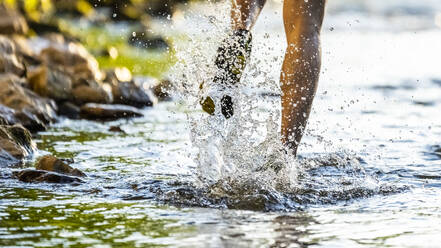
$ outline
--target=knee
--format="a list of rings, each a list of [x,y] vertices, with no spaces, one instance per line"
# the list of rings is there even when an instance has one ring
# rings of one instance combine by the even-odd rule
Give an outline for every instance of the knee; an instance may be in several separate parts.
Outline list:
[[[284,9],[284,18],[285,30],[287,35],[288,41],[293,39],[298,40],[299,38],[308,39],[314,39],[317,37],[319,37],[324,15],[325,7],[325,0],[311,0],[307,1],[303,0],[285,0]]]

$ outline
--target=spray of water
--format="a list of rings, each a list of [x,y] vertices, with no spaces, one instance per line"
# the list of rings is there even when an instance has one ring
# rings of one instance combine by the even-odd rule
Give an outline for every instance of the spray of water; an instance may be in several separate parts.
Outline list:
[[[201,185],[212,185],[222,181],[241,185],[253,181],[261,187],[275,189],[288,188],[293,184],[296,177],[295,161],[284,149],[280,141],[279,132],[280,105],[276,99],[272,103],[273,107],[263,113],[257,94],[249,91],[253,88],[251,77],[243,77],[241,82],[237,87],[230,89],[222,89],[212,82],[216,69],[214,63],[214,57],[221,40],[228,35],[228,17],[210,16],[205,18],[211,21],[211,28],[198,27],[205,34],[197,33],[193,36],[189,33],[187,42],[180,47],[176,47],[178,62],[173,70],[174,80],[178,82],[176,90],[181,99],[183,99],[190,109],[200,110],[199,101],[203,96],[211,95],[218,107],[222,94],[226,93],[233,97],[235,113],[232,118],[226,119],[221,115],[219,106],[213,116],[205,113],[192,113],[188,115],[191,139],[193,145],[198,151],[195,157],[198,168],[197,174]],[[255,61],[249,61],[247,68],[248,72],[257,66]],[[227,4],[220,13],[229,13]],[[203,90],[198,86],[204,84]]]
[[[255,197],[261,195],[264,205],[273,200],[280,206],[290,208],[293,204],[287,204],[286,201],[293,203],[328,203],[337,200],[346,200],[352,197],[361,197],[378,193],[388,193],[394,190],[378,183],[376,179],[365,172],[355,156],[345,153],[339,153],[300,160],[296,160],[283,146],[280,140],[280,99],[276,97],[264,97],[255,90],[261,87],[263,82],[271,82],[271,92],[280,93],[278,85],[271,76],[260,70],[261,62],[255,58],[250,60],[240,84],[235,89],[220,89],[219,85],[213,85],[212,80],[216,71],[214,59],[217,48],[229,31],[227,14],[229,6],[225,4],[222,9],[217,8],[219,16],[199,16],[201,20],[209,20],[209,25],[205,22],[193,22],[193,29],[202,32],[186,33],[185,42],[179,42],[175,48],[178,61],[170,74],[175,82],[175,93],[190,110],[188,116],[191,143],[196,149],[194,156],[197,166],[197,185],[199,189],[204,189],[202,195],[193,193],[208,202],[215,204],[215,199],[229,198],[233,208],[241,204],[258,201]],[[199,102],[202,97],[210,95],[219,107],[219,100],[224,92],[234,98],[234,116],[226,120],[217,107],[214,115],[209,115],[201,111]],[[200,204],[201,200],[195,199],[191,204]],[[250,201],[242,200],[243,196],[250,196]],[[202,90],[200,84],[205,84]]]

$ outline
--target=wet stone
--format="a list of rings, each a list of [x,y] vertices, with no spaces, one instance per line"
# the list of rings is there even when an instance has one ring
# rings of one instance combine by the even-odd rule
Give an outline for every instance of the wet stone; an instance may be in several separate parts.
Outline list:
[[[23,76],[25,73],[25,69],[24,65],[20,61],[16,54],[14,42],[8,38],[4,36],[0,35],[0,73],[11,73],[19,76]]]
[[[157,102],[157,99],[149,89],[144,89],[134,84],[131,80],[130,82],[121,82],[116,85],[112,85],[112,91],[114,98],[114,103],[121,104],[129,105],[137,107],[152,106]]]
[[[57,101],[68,100],[72,97],[72,82],[70,77],[61,71],[56,69],[51,69],[44,65],[40,66],[32,67],[28,69],[28,79],[30,86],[34,92],[38,93],[41,96],[48,97]]]
[[[161,49],[165,50],[169,48],[169,46],[167,42],[162,37],[153,35],[149,32],[141,31],[143,32],[134,32],[130,34],[130,36],[128,40],[128,44],[129,44],[136,47],[144,49]]]
[[[57,67],[61,68],[73,77],[77,78],[81,78],[98,81],[102,79],[102,74],[99,69],[98,64],[96,60],[81,44],[73,42],[65,42],[63,37],[55,36],[55,42],[52,42],[50,46],[44,49],[40,53],[40,59],[47,65],[53,67]]]
[[[111,132],[116,132],[125,133],[125,131],[118,126],[112,126],[107,130]]]
[[[31,156],[36,149],[35,143],[32,140],[30,132],[20,125],[8,126],[1,125],[0,128],[0,165],[6,166],[11,165],[21,164],[27,158]]]
[[[124,105],[120,105],[116,104],[112,105],[106,104],[99,104],[89,103],[82,106],[80,114],[83,118],[94,120],[113,120],[121,118],[140,117],[144,115],[136,108]]]
[[[52,172],[41,170],[25,169],[27,170],[17,171],[13,172],[13,176],[19,180],[23,182],[32,183],[58,183],[62,184],[79,183],[83,183],[84,181],[77,177],[69,176]]]
[[[72,91],[73,101],[78,104],[89,103],[111,103],[113,99],[111,92],[108,91],[103,87],[104,86],[93,80],[84,80],[83,78],[82,82],[77,82]]]
[[[28,26],[24,17],[14,10],[6,7],[2,4],[0,4],[0,33],[3,34],[26,34],[28,30]]]
[[[40,96],[22,85],[26,84],[22,79],[12,74],[0,74],[0,104],[1,104],[14,110],[17,121],[31,131],[36,131],[45,129],[46,125],[54,122],[57,116],[56,111],[57,107],[54,101]]]
[[[38,59],[36,55],[32,49],[26,37],[22,35],[10,35],[12,36],[8,36],[11,40],[14,43],[16,52],[19,56],[34,57],[34,61]]]
[[[105,81],[111,85],[114,103],[128,105],[138,107],[152,106],[157,103],[157,99],[151,90],[133,81],[130,72],[125,68],[117,68],[107,72]]]
[[[12,109],[0,104],[0,125],[12,125],[16,123],[17,123],[17,121],[15,117],[15,111]]]
[[[80,107],[71,102],[63,102],[58,104],[58,114],[64,116],[65,116],[71,119],[79,119],[80,117]]]
[[[36,163],[36,169],[39,170],[49,171],[72,176],[81,177],[85,177],[86,175],[85,173],[68,165],[67,162],[57,158],[54,156],[50,155],[46,155],[40,158],[39,158],[37,162]]]

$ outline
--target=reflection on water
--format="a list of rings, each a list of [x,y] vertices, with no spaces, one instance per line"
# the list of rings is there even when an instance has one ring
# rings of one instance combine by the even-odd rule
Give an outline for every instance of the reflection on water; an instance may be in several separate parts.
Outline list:
[[[193,159],[198,150],[191,146],[190,128],[186,118],[202,114],[181,103],[165,103],[144,111],[145,117],[131,120],[106,123],[64,120],[35,137],[41,154],[47,151],[62,157],[75,159],[73,166],[87,172],[86,183],[80,185],[24,184],[10,177],[15,168],[0,168],[0,246],[83,247],[116,246],[131,247],[160,246],[183,247],[305,247],[312,246],[335,247],[436,247],[440,242],[441,224],[441,163],[440,156],[441,128],[439,114],[441,95],[439,62],[441,33],[434,20],[441,8],[436,1],[392,1],[382,4],[378,1],[371,1],[348,12],[340,5],[340,9],[331,6],[323,37],[323,71],[307,134],[300,149],[300,159],[294,162],[302,169],[296,174],[294,191],[273,191],[267,187],[259,187],[259,180],[251,178],[247,187],[234,187],[235,179],[203,188],[194,187],[197,164]],[[267,120],[278,104],[277,79],[284,45],[279,6],[268,6],[256,28],[253,60],[242,94],[252,101],[252,108],[243,108],[244,115],[254,120]],[[182,32],[196,32],[201,40],[205,34],[187,22],[195,21],[209,29],[212,22],[188,12],[188,21],[175,26]],[[247,136],[257,144],[265,140],[268,123],[261,121],[257,131],[266,134],[259,137]],[[107,130],[114,125],[121,127],[126,133],[112,133]],[[207,7],[207,15],[215,15],[218,9]],[[272,169],[263,165],[256,170],[263,173]],[[252,156],[272,154],[267,150]],[[426,13],[423,6],[433,6]],[[263,162],[256,159],[252,166]],[[234,161],[244,161],[239,155]],[[411,11],[418,4],[418,12]]]

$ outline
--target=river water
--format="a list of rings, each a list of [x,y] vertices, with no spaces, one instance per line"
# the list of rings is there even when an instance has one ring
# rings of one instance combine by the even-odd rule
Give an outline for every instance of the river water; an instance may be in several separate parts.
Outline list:
[[[293,174],[275,174],[272,168],[260,169],[264,160],[272,163],[282,156],[271,139],[271,127],[266,129],[270,115],[277,124],[279,102],[277,84],[284,44],[280,4],[273,3],[266,7],[255,29],[252,59],[243,83],[241,96],[245,101],[240,131],[253,130],[250,134],[238,135],[240,142],[228,143],[210,143],[208,137],[213,130],[206,126],[212,120],[195,108],[191,96],[143,110],[145,117],[104,123],[63,119],[48,130],[37,135],[38,156],[49,152],[61,157],[75,159],[73,166],[87,173],[86,183],[78,185],[25,184],[11,178],[12,169],[2,168],[0,175],[0,247],[154,247],[161,246],[184,247],[385,247],[439,247],[441,240],[441,153],[435,151],[441,147],[441,72],[438,61],[441,56],[441,6],[435,1],[390,1],[386,4],[381,2],[337,1],[329,3],[322,36],[323,64],[319,86],[307,132],[299,149],[299,158],[288,165],[295,167]],[[193,80],[203,76],[204,70],[189,66],[210,56],[209,46],[225,23],[222,19],[224,4],[196,6],[174,16],[174,28],[163,31],[179,34],[177,49],[186,61],[176,67]],[[212,178],[222,178],[223,183],[209,184],[196,175],[216,170]],[[280,178],[288,178],[293,185],[287,189],[270,183]],[[230,173],[238,171],[236,167],[246,167],[249,175],[233,178]],[[108,132],[109,126],[119,125],[125,133]],[[223,158],[224,164],[235,164],[236,168],[223,170],[219,162]],[[215,122],[231,131],[235,125]],[[212,144],[222,144],[222,150]]]

